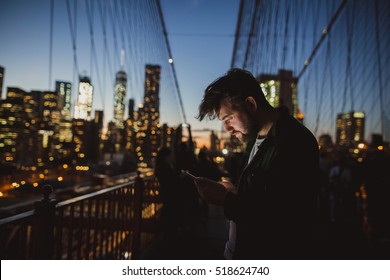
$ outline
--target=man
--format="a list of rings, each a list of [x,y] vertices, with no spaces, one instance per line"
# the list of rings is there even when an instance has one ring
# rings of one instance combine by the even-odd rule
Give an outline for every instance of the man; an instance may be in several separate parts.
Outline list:
[[[312,233],[316,218],[316,212],[318,161],[318,144],[311,132],[289,114],[286,110],[273,108],[266,100],[258,82],[249,72],[239,69],[233,69],[207,87],[199,109],[198,120],[202,120],[206,117],[212,119],[216,117],[223,122],[225,130],[247,144],[248,156],[247,164],[242,173],[236,191],[234,187],[226,183],[220,183],[202,178],[195,179],[199,194],[207,202],[223,206],[225,216],[236,224],[235,240],[229,240],[234,244],[233,259],[306,259],[312,257]]]

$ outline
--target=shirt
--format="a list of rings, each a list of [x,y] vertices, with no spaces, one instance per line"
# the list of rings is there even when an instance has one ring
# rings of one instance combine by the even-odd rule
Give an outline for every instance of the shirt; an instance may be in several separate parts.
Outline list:
[[[234,221],[229,221],[229,238],[225,245],[224,255],[225,259],[233,259],[233,253],[235,248],[236,232],[236,225]],[[247,165],[251,162],[254,157],[259,149],[260,145],[261,145],[265,138],[257,138],[251,150],[248,160]]]

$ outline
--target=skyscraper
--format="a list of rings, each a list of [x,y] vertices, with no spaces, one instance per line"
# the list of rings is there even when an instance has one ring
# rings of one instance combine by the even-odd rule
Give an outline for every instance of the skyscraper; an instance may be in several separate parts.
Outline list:
[[[127,76],[124,71],[120,71],[116,73],[116,78],[114,92],[114,122],[117,128],[123,128],[124,126],[125,103],[126,91],[127,80]]]
[[[4,67],[0,66],[0,100],[2,97],[2,92],[4,80],[4,75],[5,71]]]
[[[125,131],[124,135],[125,139],[124,138],[125,144],[125,151],[130,153],[133,154],[135,150],[135,141],[134,132],[135,120],[134,103],[134,99],[129,99],[128,115],[127,119],[125,123]]]
[[[336,144],[341,146],[350,147],[356,144],[364,141],[364,136],[365,112],[358,112],[350,111],[352,112],[338,114],[337,118],[336,129]]]
[[[161,146],[164,147],[172,147],[173,145],[174,128],[170,127],[165,123],[162,125],[161,132]]]
[[[91,81],[89,77],[80,77],[79,88],[78,95],[75,107],[74,116],[75,119],[91,120],[92,119],[91,115],[93,98],[93,87],[91,83]]]
[[[157,155],[157,151],[160,145],[160,135],[159,112],[159,98],[160,76],[161,67],[158,65],[153,65],[147,64],[145,70],[145,86],[144,103],[139,105],[138,116],[139,131],[136,132],[136,144],[137,146],[136,151],[141,165],[150,164],[153,158]]]
[[[26,92],[18,88],[8,88],[6,99],[0,101],[0,147],[1,163],[14,163],[20,161],[20,157],[22,153],[24,131],[27,129],[24,124],[25,116],[23,100]]]
[[[290,114],[296,118],[299,118],[302,114],[299,112],[297,100],[297,85],[298,79],[292,76],[292,71],[284,70],[280,69],[278,75],[261,74],[257,79],[259,83],[268,102],[274,107],[284,106],[288,108]]]
[[[58,97],[58,108],[61,114],[61,120],[70,120],[71,118],[70,108],[71,106],[71,83],[69,82],[60,81],[56,81],[56,87],[55,87]]]

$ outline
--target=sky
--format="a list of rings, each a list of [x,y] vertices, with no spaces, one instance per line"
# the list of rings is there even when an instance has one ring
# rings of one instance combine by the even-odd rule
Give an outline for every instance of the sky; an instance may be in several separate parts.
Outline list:
[[[208,84],[223,74],[229,69],[233,50],[234,38],[238,13],[239,0],[214,0],[210,1],[204,0],[163,0],[161,1],[169,36],[170,42],[178,76],[180,86],[183,96],[183,100],[189,121],[197,115],[197,106],[200,102],[204,91]],[[219,129],[221,125],[216,122],[212,124],[206,122],[207,126],[213,125]],[[198,127],[202,126],[195,122],[193,127]]]
[[[239,0],[161,0],[161,5],[163,12],[167,31],[187,120],[194,130],[210,129],[221,130],[221,124],[216,121],[205,121],[201,123],[195,119],[198,106],[202,98],[204,90],[210,82],[222,75],[230,68],[238,10]],[[55,0],[55,6],[53,60],[51,83],[49,82],[50,0],[0,0],[0,65],[5,68],[5,75],[2,98],[5,98],[6,87],[18,87],[27,91],[34,90],[54,90],[54,80],[74,81],[73,62],[69,22],[65,16],[66,12],[65,7],[66,0]],[[90,67],[89,54],[89,40],[78,40],[77,46],[80,72]],[[104,109],[106,124],[112,117],[112,96],[98,97],[97,95],[94,99],[94,109]],[[75,92],[71,98],[75,100]],[[162,111],[162,119],[166,113]],[[82,25],[82,18],[78,25]],[[87,30],[87,24],[83,27]],[[82,30],[77,33],[82,34]]]

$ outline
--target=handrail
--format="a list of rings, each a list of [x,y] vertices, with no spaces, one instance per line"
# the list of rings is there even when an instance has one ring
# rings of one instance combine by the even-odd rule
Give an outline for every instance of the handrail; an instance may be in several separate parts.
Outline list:
[[[50,199],[47,190],[44,199],[35,203],[35,209],[9,217],[0,220],[0,258],[5,259],[99,259],[103,258],[116,259],[129,258],[134,259],[138,258],[146,240],[143,236],[147,235],[148,241],[156,233],[157,223],[162,205],[153,189],[157,191],[158,183],[150,176],[143,179],[138,175],[135,179],[110,187],[63,201],[58,203],[55,199]]]
[[[4,218],[0,220],[0,226],[1,226],[5,224],[14,222],[18,220],[25,219],[25,218],[33,216],[34,212],[34,210],[30,210],[8,217]]]
[[[95,197],[111,192],[115,190],[120,189],[127,185],[132,184],[134,184],[135,180],[133,180],[128,182],[117,185],[113,187],[111,187],[86,194],[73,198],[60,202],[57,205],[57,207],[61,207],[65,206],[78,202],[82,200],[85,200],[90,198]]]

